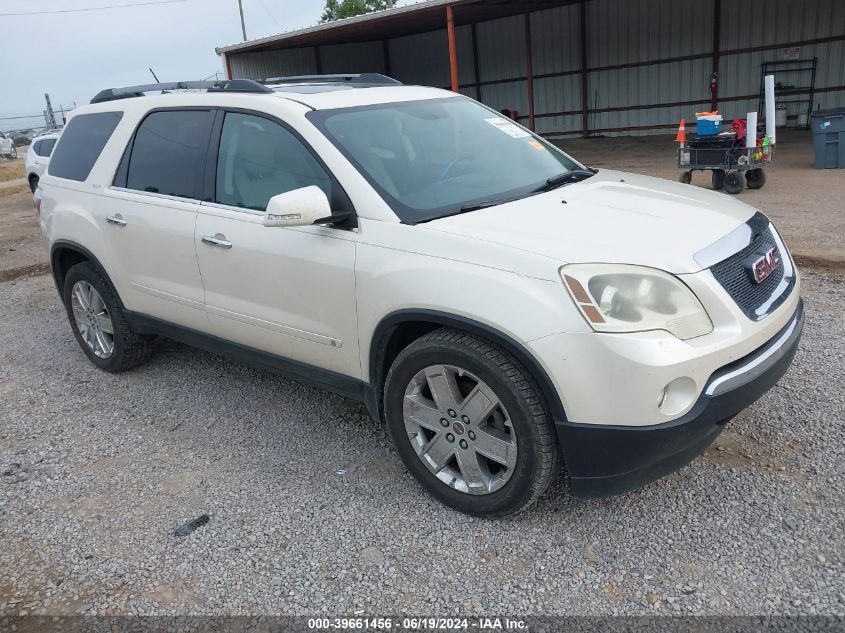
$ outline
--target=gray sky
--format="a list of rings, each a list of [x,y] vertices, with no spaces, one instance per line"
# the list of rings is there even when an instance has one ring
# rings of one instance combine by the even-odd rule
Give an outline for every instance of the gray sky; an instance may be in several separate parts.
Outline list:
[[[172,3],[81,12],[18,16],[0,15],[0,30],[3,34],[0,46],[0,118],[41,113],[45,107],[44,92],[49,93],[55,110],[61,105],[84,104],[102,88],[153,82],[147,67],[152,67],[161,81],[202,79],[222,70],[220,58],[214,52],[215,47],[242,41],[237,0],[186,0]],[[325,0],[243,0],[247,32],[250,39],[316,24],[322,12]],[[0,0],[0,14],[63,10],[158,1],[154,0]],[[38,119],[0,120],[0,129],[8,130],[39,125]]]

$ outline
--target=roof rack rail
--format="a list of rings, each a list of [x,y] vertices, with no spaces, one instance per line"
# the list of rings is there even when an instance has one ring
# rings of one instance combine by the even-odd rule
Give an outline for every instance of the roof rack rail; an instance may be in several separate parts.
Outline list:
[[[267,78],[259,82],[266,85],[287,84],[320,83],[342,83],[365,84],[390,85],[402,85],[400,81],[383,74],[375,73],[361,73],[357,74],[329,74],[307,75]]]
[[[211,81],[192,81],[161,83],[107,89],[100,92],[91,99],[90,104],[100,103],[127,98],[144,96],[145,92],[159,91],[164,92],[174,90],[205,90],[209,92],[223,91],[230,92],[269,94],[273,91],[260,83],[249,79],[235,79],[233,80]]]

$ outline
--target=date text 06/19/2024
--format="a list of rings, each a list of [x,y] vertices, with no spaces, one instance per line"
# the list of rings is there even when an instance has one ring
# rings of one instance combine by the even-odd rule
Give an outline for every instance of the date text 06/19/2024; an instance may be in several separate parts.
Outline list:
[[[480,633],[496,631],[528,631],[527,623],[518,619],[492,617],[486,618],[462,618],[410,617],[401,618],[379,617],[367,617],[362,615],[354,617],[320,618],[309,618],[308,625],[309,630],[342,631],[385,631],[396,630],[419,631],[476,631]]]

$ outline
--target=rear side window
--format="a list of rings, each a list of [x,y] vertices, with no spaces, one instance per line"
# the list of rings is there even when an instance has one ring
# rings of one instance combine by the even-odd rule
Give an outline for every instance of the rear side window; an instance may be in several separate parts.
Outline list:
[[[197,199],[201,198],[205,160],[206,145],[209,139],[212,111],[190,111],[162,111],[149,114],[138,129],[132,145],[128,163],[126,187],[134,190]]]
[[[50,156],[51,154],[57,139],[45,139],[40,141],[38,146],[36,148],[36,152],[39,156],[46,157]]]
[[[122,117],[122,112],[105,112],[101,113],[76,115],[65,127],[61,140],[49,164],[48,173],[52,176],[78,181],[86,180],[103,149]]]

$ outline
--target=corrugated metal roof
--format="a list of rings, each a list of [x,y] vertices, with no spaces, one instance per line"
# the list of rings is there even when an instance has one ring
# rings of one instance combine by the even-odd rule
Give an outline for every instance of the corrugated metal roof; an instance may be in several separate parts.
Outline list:
[[[455,20],[458,25],[514,15],[529,11],[535,11],[577,2],[577,0],[426,0],[413,4],[375,12],[244,42],[218,47],[217,54],[265,48],[287,48],[295,46],[307,46],[335,44],[392,38],[435,30],[444,26],[446,5],[451,4],[455,10]]]

